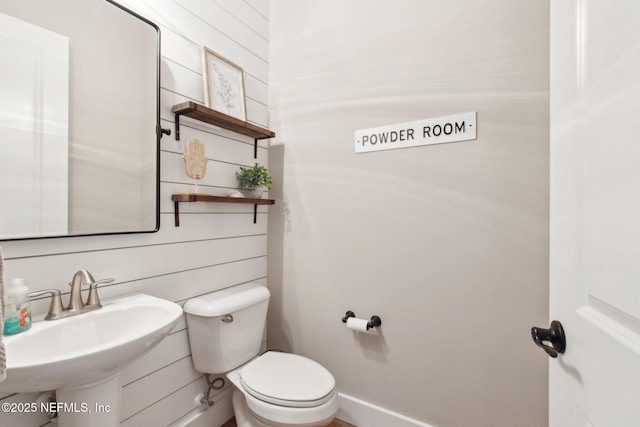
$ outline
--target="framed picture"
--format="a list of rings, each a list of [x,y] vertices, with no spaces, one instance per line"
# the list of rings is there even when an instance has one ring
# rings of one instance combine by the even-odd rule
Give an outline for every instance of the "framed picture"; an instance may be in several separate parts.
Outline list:
[[[241,120],[246,121],[245,91],[244,84],[243,69],[217,54],[206,47],[203,47],[202,55],[203,65],[203,77],[205,97],[205,104],[207,107]]]

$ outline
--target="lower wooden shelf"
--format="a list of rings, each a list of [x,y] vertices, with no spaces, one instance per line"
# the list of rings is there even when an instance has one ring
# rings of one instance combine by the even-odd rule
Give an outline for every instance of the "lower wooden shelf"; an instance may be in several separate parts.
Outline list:
[[[178,227],[180,225],[179,218],[179,203],[184,202],[205,202],[224,203],[247,204],[254,204],[254,223],[257,223],[257,205],[271,205],[275,204],[275,200],[271,199],[261,199],[240,197],[218,196],[196,193],[181,193],[172,195],[172,200],[174,204],[175,226]]]

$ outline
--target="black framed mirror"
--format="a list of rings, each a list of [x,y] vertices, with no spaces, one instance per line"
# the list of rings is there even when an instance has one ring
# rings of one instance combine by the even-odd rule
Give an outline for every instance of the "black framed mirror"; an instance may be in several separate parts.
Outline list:
[[[52,237],[152,232],[159,229],[159,158],[160,31],[155,24],[110,0],[0,0],[0,168],[0,241]]]

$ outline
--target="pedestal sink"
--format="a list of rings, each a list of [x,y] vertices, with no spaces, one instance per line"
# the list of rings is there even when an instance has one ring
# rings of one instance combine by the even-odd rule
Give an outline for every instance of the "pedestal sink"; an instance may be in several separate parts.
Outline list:
[[[175,303],[145,294],[133,294],[105,301],[101,309],[60,320],[35,322],[29,331],[13,336],[4,337],[7,357],[7,373],[5,381],[0,383],[0,392],[33,392],[56,390],[59,427],[113,427],[119,425],[119,400],[122,369],[149,351],[170,333],[182,314],[182,308]]]

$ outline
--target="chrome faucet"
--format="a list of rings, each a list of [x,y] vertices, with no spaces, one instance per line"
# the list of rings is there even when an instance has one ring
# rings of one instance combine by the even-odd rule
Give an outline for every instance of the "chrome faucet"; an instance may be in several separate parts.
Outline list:
[[[102,307],[98,295],[97,288],[99,284],[111,283],[115,280],[111,278],[96,281],[91,274],[86,269],[81,269],[74,274],[72,280],[69,284],[71,288],[69,303],[64,309],[62,305],[60,291],[56,289],[49,289],[28,294],[29,299],[46,294],[51,294],[52,297],[50,306],[47,314],[44,320],[54,320],[79,314],[98,309]],[[86,303],[82,302],[81,292],[83,284],[90,287]]]

